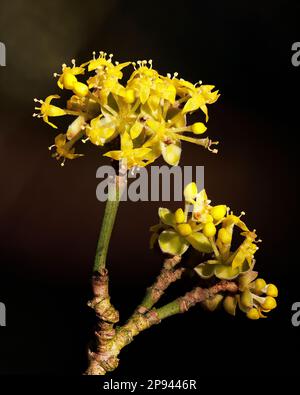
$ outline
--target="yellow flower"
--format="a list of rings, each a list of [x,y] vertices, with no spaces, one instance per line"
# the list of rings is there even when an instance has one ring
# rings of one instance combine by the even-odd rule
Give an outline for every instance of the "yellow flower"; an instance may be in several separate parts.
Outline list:
[[[211,150],[210,147],[213,143],[207,138],[203,139],[198,139],[190,137],[183,135],[183,132],[191,130],[191,127],[183,127],[177,128],[173,126],[172,122],[166,122],[163,120],[160,122],[156,120],[152,119],[148,119],[146,123],[146,127],[151,136],[149,140],[143,145],[146,147],[153,147],[155,152],[154,159],[161,154],[166,162],[172,166],[176,166],[179,162],[181,154],[181,140],[193,143],[199,145],[203,146],[214,152],[217,150]]]
[[[194,249],[200,252],[208,253],[212,252],[212,247],[209,240],[202,232],[198,232],[193,229],[190,223],[183,221],[185,220],[183,211],[180,209],[173,213],[169,210],[165,208],[159,208],[158,213],[161,223],[162,224],[158,227],[151,228],[156,234],[161,228],[164,229],[158,236],[158,242],[162,252],[172,255],[182,255],[188,249],[191,244]]]
[[[131,89],[135,92],[135,96],[139,98],[141,103],[144,104],[148,99],[150,95],[151,89],[154,82],[158,80],[159,76],[158,72],[152,68],[152,62],[150,59],[150,69],[145,65],[149,62],[145,61],[137,61],[139,67],[133,72],[129,80],[128,79],[127,87]],[[134,68],[136,63],[133,62]]]
[[[103,116],[101,113],[99,116],[91,120],[90,125],[86,128],[86,133],[90,141],[94,144],[98,146],[103,146],[104,144],[112,139],[116,131],[116,127],[114,123],[109,116]]]
[[[64,110],[58,107],[51,104],[52,99],[57,99],[61,97],[58,95],[50,95],[44,100],[34,99],[34,101],[40,103],[42,107],[35,107],[35,110],[40,110],[40,114],[33,113],[34,118],[35,117],[39,117],[43,118],[44,121],[54,128],[58,127],[52,123],[48,121],[48,117],[64,116],[67,112]]]
[[[62,89],[68,89],[73,90],[74,86],[74,85],[77,81],[76,75],[84,74],[85,70],[83,66],[76,67],[74,58],[72,61],[73,66],[69,67],[65,64],[62,65],[62,74],[54,73],[55,77],[59,76],[59,78],[57,82],[57,85]]]
[[[258,248],[256,244],[254,244],[257,235],[253,232],[248,231],[241,234],[246,237],[245,238],[245,239],[236,251],[234,255],[230,257],[227,261],[228,263],[231,262],[231,265],[233,269],[239,267],[240,267],[244,264],[245,260],[248,262],[250,268],[254,257],[255,252],[259,249]]]
[[[72,148],[72,141],[67,142],[67,138],[65,134],[60,134],[55,137],[55,144],[48,149],[51,150],[54,146],[56,149],[56,151],[52,156],[59,160],[64,157],[62,164],[61,162],[61,166],[64,166],[65,160],[68,159],[74,159],[84,155],[80,154],[75,154],[75,148]]]
[[[145,166],[146,164],[144,160],[145,156],[151,151],[151,149],[142,147],[143,148],[134,148],[132,140],[127,132],[124,132],[121,136],[121,150],[109,151],[103,155],[116,160],[124,160],[126,165],[128,169],[132,168],[134,166]]]
[[[206,123],[208,120],[208,112],[206,104],[211,104],[215,102],[216,102],[219,97],[218,91],[211,92],[214,87],[213,85],[201,85],[199,88],[195,89],[195,91],[191,94],[191,98],[186,102],[184,107],[183,109],[183,113],[192,112],[199,109],[200,108],[204,113],[206,117]]]
[[[88,70],[91,71],[96,70],[96,76],[90,77],[87,81],[89,88],[97,88],[98,90],[96,93],[99,98],[101,104],[106,105],[110,93],[115,94],[122,96],[126,98],[126,91],[124,87],[118,82],[123,76],[122,69],[128,66],[132,62],[127,62],[119,64],[117,61],[115,65],[112,62],[113,54],[109,55],[109,59],[106,59],[107,54],[101,51],[99,56],[96,60],[94,54],[94,59],[89,62]]]

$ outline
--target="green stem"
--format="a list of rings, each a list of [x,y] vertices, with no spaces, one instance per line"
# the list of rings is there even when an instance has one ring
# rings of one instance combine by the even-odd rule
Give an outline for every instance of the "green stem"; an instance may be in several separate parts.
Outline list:
[[[115,188],[111,188],[111,192],[106,203],[104,215],[100,232],[98,241],[97,246],[94,264],[93,271],[98,272],[105,268],[108,249],[109,244],[118,208],[121,196],[123,191],[124,183],[122,177],[116,176]]]
[[[181,309],[179,300],[175,300],[163,306],[156,310],[157,315],[160,320],[164,319],[170,316],[181,313]]]

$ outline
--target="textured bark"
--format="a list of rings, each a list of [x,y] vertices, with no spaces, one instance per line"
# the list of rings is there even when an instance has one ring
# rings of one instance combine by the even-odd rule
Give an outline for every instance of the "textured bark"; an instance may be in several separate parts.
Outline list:
[[[92,280],[93,299],[88,302],[88,306],[94,310],[99,320],[95,332],[95,344],[93,348],[88,350],[89,362],[89,366],[86,374],[99,375],[103,375],[108,371],[115,369],[117,365],[114,359],[110,360],[109,359],[105,360],[105,363],[101,361],[105,353],[109,343],[114,337],[116,333],[113,325],[119,321],[119,313],[112,305],[110,301],[108,285],[109,281],[108,273],[107,269],[103,269],[98,273],[94,273]]]
[[[157,277],[153,285],[148,288],[147,289],[145,296],[143,300],[136,310],[136,313],[144,314],[152,308],[158,301],[162,296],[167,288],[174,282],[180,279],[185,269],[181,268],[173,269],[181,260],[181,256],[175,256],[165,260],[163,267],[161,271]]]
[[[111,326],[113,324],[107,324],[100,332],[99,347],[96,352],[89,352],[89,359],[90,363],[86,373],[89,375],[103,375],[110,371],[114,370],[118,365],[119,361],[118,356],[121,350],[132,341],[135,336],[154,325],[159,324],[161,320],[175,314],[183,313],[196,304],[208,299],[221,292],[237,293],[238,287],[235,282],[227,281],[221,281],[210,288],[205,289],[197,287],[183,296],[164,306],[158,309],[153,309],[144,314],[136,311],[126,324],[114,331]]]

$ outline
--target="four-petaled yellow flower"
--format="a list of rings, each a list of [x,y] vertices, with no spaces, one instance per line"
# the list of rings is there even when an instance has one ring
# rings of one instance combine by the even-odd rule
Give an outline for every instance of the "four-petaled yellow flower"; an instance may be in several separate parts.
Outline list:
[[[124,132],[121,136],[121,149],[119,150],[111,151],[104,154],[106,156],[119,161],[122,160],[127,168],[130,168],[136,166],[142,166],[140,167],[146,166],[145,158],[152,149],[146,148],[134,148],[133,142],[128,133]]]
[[[36,117],[43,118],[44,121],[54,128],[57,128],[57,126],[50,122],[49,123],[48,117],[53,117],[62,116],[68,113],[64,110],[56,106],[51,104],[52,99],[57,99],[61,97],[58,95],[50,95],[44,100],[34,99],[34,101],[40,103],[42,107],[35,107],[35,110],[40,110],[40,114],[38,114],[34,113],[33,116]]]

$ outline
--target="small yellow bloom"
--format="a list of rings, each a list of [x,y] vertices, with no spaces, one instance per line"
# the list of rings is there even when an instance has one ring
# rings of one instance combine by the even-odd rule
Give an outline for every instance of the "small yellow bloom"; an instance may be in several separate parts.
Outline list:
[[[183,113],[186,113],[195,111],[199,109],[200,108],[204,113],[206,117],[206,123],[208,120],[208,112],[206,104],[211,104],[218,100],[219,95],[220,96],[217,91],[211,92],[214,87],[214,86],[207,85],[203,85],[198,88],[195,91],[191,96],[191,97],[186,103],[183,109]]]
[[[124,160],[128,169],[129,169],[135,166],[140,166],[142,167],[146,165],[145,158],[148,153],[151,152],[151,149],[142,147],[143,148],[134,148],[132,140],[127,132],[124,132],[121,137],[121,150],[111,151],[104,154],[104,156],[110,157],[116,160]]]
[[[66,159],[70,159],[70,160],[83,156],[82,154],[75,154],[75,148],[72,148],[72,144],[70,140],[69,143],[65,134],[60,134],[55,137],[55,144],[48,149],[51,150],[53,146],[54,147],[56,148],[56,151],[52,156],[59,160],[64,157],[62,164],[61,162],[61,166],[64,166],[65,160]]]
[[[113,122],[112,122],[108,116],[104,117],[100,114],[99,116],[91,120],[90,124],[91,125],[86,128],[86,133],[92,143],[98,146],[102,146],[112,138],[115,133],[115,126]]]
[[[83,66],[77,67],[76,67],[74,58],[72,61],[73,67],[69,67],[64,64],[62,66],[62,74],[54,73],[54,77],[59,76],[59,78],[57,82],[57,85],[62,89],[68,89],[73,90],[74,85],[77,81],[76,75],[84,74],[84,70],[85,71]]]
[[[64,116],[67,112],[64,110],[58,107],[51,104],[52,99],[57,99],[61,97],[58,95],[50,95],[44,100],[34,99],[35,102],[39,102],[41,105],[41,107],[35,107],[36,110],[40,110],[40,114],[33,114],[34,117],[39,117],[43,118],[44,121],[54,128],[58,127],[52,123],[48,121],[48,117]]]

